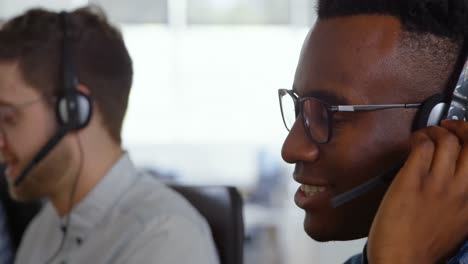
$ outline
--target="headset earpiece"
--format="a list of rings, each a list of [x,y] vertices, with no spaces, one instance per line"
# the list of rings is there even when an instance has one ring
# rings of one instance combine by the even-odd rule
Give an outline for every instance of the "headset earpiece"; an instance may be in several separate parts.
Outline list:
[[[63,96],[58,100],[56,112],[60,125],[65,127],[69,130],[78,130],[83,128],[87,126],[91,118],[92,114],[92,105],[91,100],[89,96],[85,94],[80,92],[75,93],[67,96]]]
[[[438,125],[441,120],[446,112],[447,106],[448,108],[448,103],[444,101],[445,97],[444,98],[443,94],[438,93],[433,95],[424,101],[420,109],[417,114],[414,125],[414,130],[420,129],[425,127]]]

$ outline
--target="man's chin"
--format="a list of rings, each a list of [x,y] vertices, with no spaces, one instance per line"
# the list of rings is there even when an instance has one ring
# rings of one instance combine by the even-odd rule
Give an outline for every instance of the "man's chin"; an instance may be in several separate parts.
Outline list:
[[[28,188],[30,187],[25,184],[27,183],[22,183],[18,186],[15,186],[14,182],[9,181],[8,184],[8,188],[9,194],[11,198],[12,199],[18,202],[29,202],[37,200],[42,198],[40,194],[38,192],[37,194],[38,188]]]
[[[359,235],[353,232],[350,232],[346,230],[341,229],[336,226],[325,225],[320,227],[311,225],[308,225],[306,220],[304,223],[304,230],[310,238],[318,242],[341,241],[347,241],[351,240],[360,239],[367,236],[365,235]]]
[[[305,219],[304,224],[304,229],[308,236],[314,240],[318,242],[326,242],[334,240],[336,240],[336,234],[332,234],[335,232],[330,232],[329,229],[324,226],[319,227],[316,223],[311,223]]]
[[[322,219],[315,217],[311,217],[310,215],[306,215],[304,222],[304,229],[308,236],[314,240],[318,242],[341,241],[346,241],[358,239],[365,237],[366,236],[357,233],[353,230],[348,229],[343,225],[344,223],[333,221],[333,218],[326,219]]]
[[[336,237],[329,235],[331,234],[326,234],[323,232],[315,232],[311,231],[306,228],[305,231],[309,237],[318,242],[327,242],[336,240]]]
[[[313,230],[314,231],[308,230],[310,229],[305,228],[305,231],[310,238],[318,242],[322,242],[339,241],[348,241],[358,239],[362,238],[360,237],[347,237],[340,234],[326,232]]]
[[[13,195],[10,193],[12,200],[13,200],[20,203],[29,203],[38,201],[42,199],[41,197],[35,196],[26,195],[16,194]]]

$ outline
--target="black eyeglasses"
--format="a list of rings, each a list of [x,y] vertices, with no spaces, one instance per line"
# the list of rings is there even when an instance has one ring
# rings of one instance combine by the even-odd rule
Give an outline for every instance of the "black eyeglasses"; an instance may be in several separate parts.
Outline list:
[[[290,130],[301,113],[304,128],[308,137],[317,143],[322,144],[328,143],[331,139],[332,135],[332,121],[334,113],[339,112],[373,111],[394,108],[418,108],[422,105],[421,103],[405,104],[393,104],[371,105],[330,105],[314,97],[309,97],[301,98],[291,90],[285,89],[279,89],[278,92],[282,118],[285,126],[288,131]]]
[[[15,122],[19,112],[45,99],[41,97],[29,101],[17,104],[10,103],[4,105],[0,105],[0,128],[3,129],[5,125],[10,125]]]

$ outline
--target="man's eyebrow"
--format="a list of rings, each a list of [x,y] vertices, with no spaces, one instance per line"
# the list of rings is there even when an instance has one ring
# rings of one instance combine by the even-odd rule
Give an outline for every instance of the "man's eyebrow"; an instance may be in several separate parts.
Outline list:
[[[338,95],[327,90],[316,90],[308,92],[304,94],[299,94],[296,89],[293,88],[293,92],[301,98],[307,97],[311,97],[316,98],[322,101],[331,105],[351,105],[350,101],[346,98],[340,95]]]

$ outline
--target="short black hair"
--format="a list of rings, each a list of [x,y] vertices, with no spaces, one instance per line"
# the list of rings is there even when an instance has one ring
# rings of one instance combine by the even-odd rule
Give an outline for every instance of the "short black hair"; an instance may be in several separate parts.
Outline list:
[[[445,37],[456,40],[464,39],[467,34],[468,23],[467,14],[468,1],[464,0],[319,0],[318,5],[318,14],[319,18],[327,18],[339,16],[344,16],[364,14],[378,14],[394,16],[398,18],[402,24],[402,29],[409,32],[420,33],[429,33],[436,36]]]
[[[396,17],[400,22],[403,33],[401,44],[409,48],[406,55],[410,55],[411,59],[421,66],[423,62],[429,62],[436,67],[433,73],[444,80],[444,90],[449,89],[454,86],[467,55],[468,15],[468,0],[463,0],[318,0],[317,11],[319,20],[337,17],[360,15],[386,15]],[[425,74],[432,75],[430,72]]]

